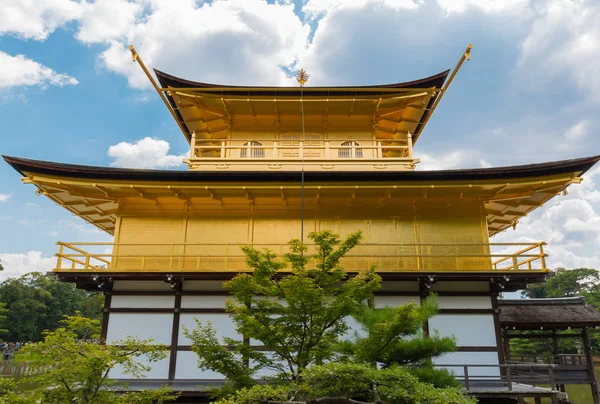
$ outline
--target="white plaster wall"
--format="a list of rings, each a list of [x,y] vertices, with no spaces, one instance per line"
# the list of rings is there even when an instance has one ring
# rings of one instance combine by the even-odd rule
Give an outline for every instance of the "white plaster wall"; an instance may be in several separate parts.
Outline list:
[[[233,338],[241,341],[242,337],[237,332],[234,324],[227,314],[192,314],[182,313],[180,317],[179,342],[179,345],[191,345],[191,341],[184,335],[184,327],[190,330],[194,329],[197,325],[195,318],[202,322],[204,326],[208,320],[210,321],[214,329],[215,327],[217,337],[221,340],[225,337]]]
[[[224,308],[225,302],[230,296],[214,296],[210,295],[202,296],[187,296],[182,296],[181,305],[182,308]]]
[[[175,378],[178,379],[199,379],[220,380],[225,379],[225,376],[216,372],[208,370],[203,370],[198,367],[197,356],[193,351],[178,351],[177,356]]]
[[[492,304],[490,296],[439,296],[437,297],[440,310],[441,309],[493,309]]]
[[[148,281],[126,280],[115,280],[113,283],[113,291],[170,291],[172,290],[169,284],[165,282],[161,281]]]
[[[106,341],[110,344],[116,341],[125,339],[129,335],[142,339],[153,338],[155,344],[163,344],[170,345],[171,341],[172,330],[173,314],[163,313],[110,313],[108,327],[107,337]]]
[[[258,378],[260,377],[273,376],[279,373],[279,371],[275,369],[267,368],[261,368],[255,373],[254,377]],[[257,362],[253,361],[250,361],[250,366],[255,366]],[[287,369],[287,366],[284,366],[284,369]],[[267,351],[267,356],[269,356],[269,354]]]
[[[387,306],[392,307],[397,307],[409,303],[415,303],[420,304],[420,300],[419,296],[376,296],[374,300],[374,304],[376,308],[383,308]]]
[[[367,333],[362,327],[359,322],[350,316],[345,318],[346,323],[349,327],[348,331],[339,338],[342,340],[353,340],[357,334],[360,337],[366,337]]]
[[[121,296],[117,295],[112,297],[111,302],[111,308],[174,308],[175,296]]]
[[[434,317],[429,320],[429,326],[430,332],[437,331],[443,336],[455,336],[457,346],[497,346],[493,316],[492,314],[441,314]]]
[[[150,371],[145,373],[144,377],[141,379],[168,379],[169,361],[170,361],[169,357],[155,362],[150,362],[146,356],[141,356],[136,360],[140,363],[151,367]],[[131,376],[124,373],[122,367],[117,366],[111,370],[108,377],[115,379],[137,379]]]
[[[454,352],[452,353],[445,354],[433,359],[433,364],[448,365],[461,365],[465,364],[470,365],[498,365],[498,354],[495,352]],[[500,371],[498,367],[491,366],[489,367],[469,367],[468,370],[469,375],[478,376],[482,376],[499,377]],[[464,376],[464,368],[460,366],[455,367],[449,366],[446,368],[458,376]]]

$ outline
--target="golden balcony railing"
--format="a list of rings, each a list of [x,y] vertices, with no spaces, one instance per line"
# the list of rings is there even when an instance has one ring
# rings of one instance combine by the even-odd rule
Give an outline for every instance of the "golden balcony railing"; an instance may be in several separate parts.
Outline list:
[[[154,272],[242,272],[248,270],[241,247],[247,245],[260,249],[266,248],[279,255],[289,252],[289,244],[219,244],[169,243],[151,244],[123,243],[76,243],[58,242],[59,249],[55,271]],[[361,244],[348,253],[342,260],[342,266],[350,271],[364,270],[374,266],[378,272],[473,272],[548,271],[545,260],[547,256],[543,250],[544,242],[530,244],[526,243],[408,244]],[[315,245],[308,245],[308,254],[314,254]]]
[[[360,145],[355,142],[346,142],[351,145],[332,145],[327,141],[317,144],[304,145],[302,141],[297,145],[287,145],[283,142],[273,141],[260,141],[254,140],[237,144],[231,144],[225,141],[217,141],[213,140],[192,146],[190,153],[190,159],[198,158],[203,159],[209,158],[226,159],[234,159],[238,158],[249,159],[289,160],[300,159],[327,159],[362,158],[369,159],[402,158],[406,160],[413,160],[411,145],[386,145],[379,141],[372,145]]]

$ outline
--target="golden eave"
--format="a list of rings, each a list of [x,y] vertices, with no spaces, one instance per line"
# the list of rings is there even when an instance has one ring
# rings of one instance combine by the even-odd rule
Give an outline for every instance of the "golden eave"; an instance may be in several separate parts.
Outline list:
[[[249,91],[247,95],[228,95],[212,93],[205,89],[196,89],[167,87],[162,89],[187,130],[196,134],[196,139],[226,139],[230,130],[253,131],[293,131],[302,126],[302,103],[303,103],[305,127],[308,131],[337,130],[374,130],[377,139],[398,139],[404,137],[409,133],[416,133],[432,101],[441,89],[437,87],[409,89],[383,89],[381,94],[363,94],[365,89],[357,88],[344,89],[345,95],[337,95],[333,89],[318,89],[318,94],[301,96],[299,92],[293,95],[257,95]]]
[[[299,184],[285,183],[207,183],[144,181],[110,181],[99,179],[76,179],[32,173],[26,173],[23,182],[35,185],[41,193],[69,211],[108,233],[113,234],[120,202],[135,200],[166,211],[180,212],[194,210],[235,210],[247,212],[251,205],[253,211],[267,210],[272,212],[298,209],[301,203],[301,188]],[[574,173],[505,181],[475,181],[397,182],[341,183],[307,184],[304,191],[308,210],[318,205],[321,211],[330,206],[338,211],[368,209],[373,212],[379,209],[390,209],[395,206],[461,203],[461,199],[483,200],[487,217],[489,236],[494,235],[516,224],[518,220],[546,202],[571,184],[580,182],[581,178]]]

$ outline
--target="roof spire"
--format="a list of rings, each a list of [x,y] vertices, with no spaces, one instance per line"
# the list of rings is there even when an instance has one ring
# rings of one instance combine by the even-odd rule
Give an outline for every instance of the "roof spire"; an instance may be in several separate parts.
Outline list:
[[[304,69],[300,69],[296,76],[296,80],[299,82],[301,87],[304,87],[304,85],[307,81],[310,76]]]

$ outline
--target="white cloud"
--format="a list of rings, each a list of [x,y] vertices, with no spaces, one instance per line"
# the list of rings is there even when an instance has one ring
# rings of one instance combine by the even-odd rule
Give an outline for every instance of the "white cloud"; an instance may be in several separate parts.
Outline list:
[[[86,16],[82,19],[77,37],[87,43],[103,43],[109,47],[99,56],[102,64],[109,70],[125,75],[133,88],[149,88],[149,82],[136,64],[131,61],[131,56],[127,46],[133,43],[147,65],[190,79],[238,84],[266,84],[279,85],[291,82],[281,67],[293,65],[297,55],[307,44],[310,27],[304,24],[294,12],[294,4],[271,4],[258,0],[238,0],[207,2],[200,5],[191,0],[157,0],[140,5],[114,0],[89,7]],[[126,14],[113,21],[115,9]]]
[[[21,86],[39,86],[43,88],[50,86],[56,86],[75,85],[79,82],[74,78],[66,74],[60,74],[51,69],[21,55],[12,56],[0,51],[0,89]]]
[[[542,3],[536,9],[537,14],[532,23],[531,30],[522,43],[521,56],[518,66],[520,71],[531,84],[539,89],[543,88],[554,80],[564,79],[566,74],[567,79],[574,82],[577,87],[596,101],[600,101],[600,59],[598,55],[600,51],[600,2],[589,0],[574,1],[560,0],[554,0]]]
[[[493,164],[491,163],[487,160],[483,158],[482,157],[479,161],[479,163],[480,167],[484,168],[488,168],[493,167]]]
[[[52,257],[43,257],[41,252],[37,251],[30,251],[25,254],[19,253],[0,253],[0,260],[5,270],[0,271],[0,282],[10,277],[18,277],[29,272],[40,272],[44,273],[52,270],[56,262],[56,258]]]
[[[588,120],[583,120],[568,128],[564,136],[566,141],[575,141],[580,140],[587,136],[589,132],[589,127],[590,125]]]
[[[0,202],[4,202],[8,201],[8,200],[11,196],[11,194],[4,194],[0,193]]]
[[[417,166],[419,170],[443,170],[448,169],[459,168],[465,162],[466,152],[461,150],[456,150],[447,154],[434,156],[430,154],[419,154],[418,156],[422,162]]]
[[[137,18],[143,10],[143,6],[141,1],[136,1],[132,2],[125,0],[97,0],[92,3],[84,3],[82,7],[84,10],[82,18],[80,20],[80,28],[76,36],[78,40],[87,43],[116,40],[123,36],[127,36],[129,29],[134,27]]]
[[[309,18],[314,19],[324,14],[329,13],[337,9],[347,9],[351,8],[355,9],[368,6],[375,7],[386,7],[395,10],[408,10],[417,8],[421,4],[417,1],[409,0],[307,0],[301,9]]]
[[[510,11],[523,10],[528,4],[529,0],[437,0],[437,2],[442,9],[448,14],[455,13],[461,13],[466,11],[471,8],[479,9],[487,13],[494,13]]]
[[[1,5],[2,9],[0,13],[0,35],[5,34],[11,34],[25,39],[44,40],[55,30],[70,21],[81,17],[83,10],[80,2],[69,0],[46,0],[42,1],[22,0],[3,0]]]
[[[170,147],[169,143],[163,140],[147,137],[133,143],[123,142],[109,147],[108,151],[108,155],[115,159],[110,166],[120,167],[139,168],[153,168],[176,167],[182,164],[183,155],[172,155],[168,154]]]

